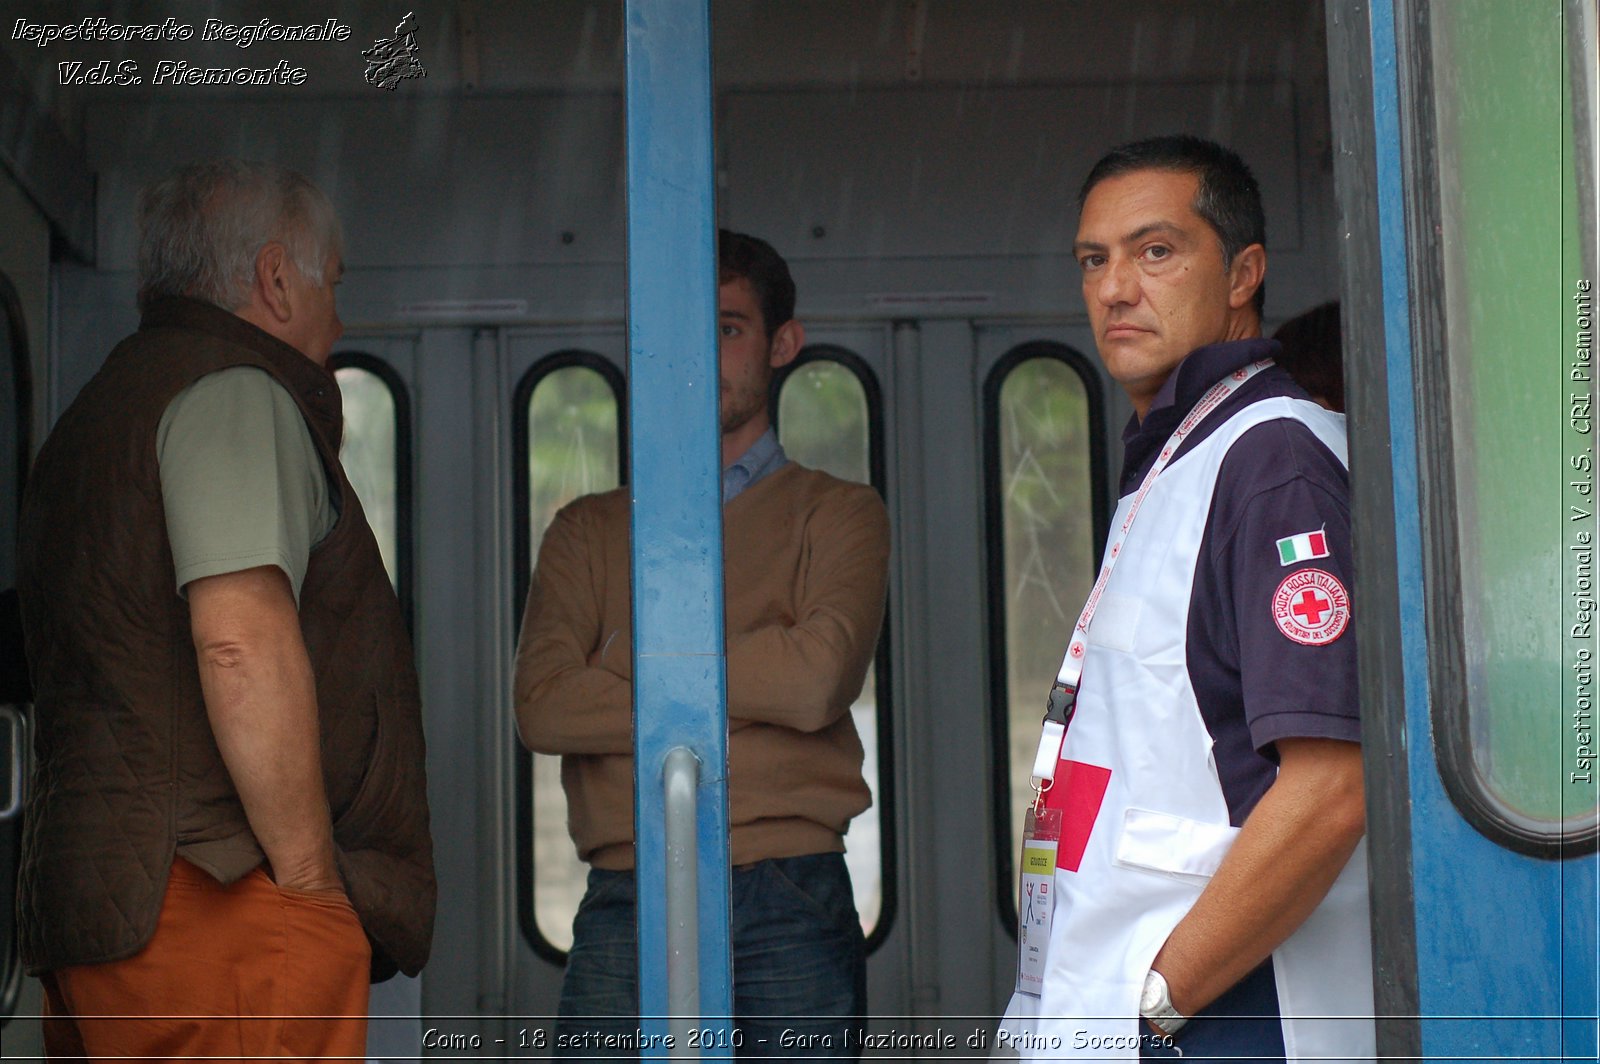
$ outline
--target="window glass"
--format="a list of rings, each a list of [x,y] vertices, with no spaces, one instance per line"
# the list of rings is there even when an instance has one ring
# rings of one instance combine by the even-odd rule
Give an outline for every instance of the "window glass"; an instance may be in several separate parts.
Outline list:
[[[993,506],[998,510],[1003,583],[990,591],[1004,600],[1004,709],[1008,723],[1010,842],[1006,867],[1020,853],[1023,809],[1031,799],[1030,775],[1046,696],[1056,674],[1073,624],[1090,588],[1096,560],[1090,410],[1085,382],[1072,367],[1059,358],[1044,356],[1000,364],[1001,382],[987,413],[997,431],[997,462],[990,464],[999,481],[988,486]]]
[[[391,582],[398,588],[399,577],[398,548],[399,538],[397,497],[398,493],[396,437],[397,428],[395,398],[388,383],[374,371],[354,366],[345,366],[334,371],[342,396],[345,424],[339,457],[376,539]]]
[[[560,508],[580,496],[618,486],[618,401],[609,382],[595,368],[570,364],[542,375],[534,386],[524,414],[527,420],[529,566],[535,564],[542,535]],[[560,779],[560,757],[532,754],[533,893],[535,920],[540,934],[552,946],[565,952],[572,944],[572,922],[586,887],[587,866],[579,860],[567,829],[567,803]]]
[[[1493,819],[1525,837],[1556,836],[1595,823],[1596,807],[1593,759],[1594,636],[1593,301],[1579,217],[1583,194],[1575,185],[1570,57],[1564,54],[1562,18],[1530,18],[1524,7],[1491,0],[1455,0],[1430,5],[1447,367],[1452,435],[1445,449],[1454,468],[1456,555],[1444,561],[1459,582],[1466,721],[1462,727],[1460,698],[1442,698],[1436,711],[1448,716],[1439,741],[1470,748],[1443,751],[1460,784],[1488,804]]]
[[[535,387],[528,406],[529,519],[532,532],[529,563],[535,563],[543,532],[562,506],[585,494],[608,490],[618,485],[618,412],[616,396],[600,372],[585,366],[567,366],[545,374]]]
[[[803,465],[825,471],[846,480],[871,483],[868,407],[865,389],[853,371],[839,362],[819,358],[799,366],[783,380],[777,412],[783,446],[787,456]]]
[[[777,411],[781,442],[789,459],[847,480],[871,483],[870,414],[867,393],[857,374],[840,362],[821,358],[799,365],[781,383]],[[883,797],[879,783],[879,755],[877,665],[875,661],[851,710],[864,750],[863,774],[875,798],[870,808],[851,822],[846,838],[846,859],[864,932],[870,936],[879,922],[883,904],[883,843],[880,814]]]

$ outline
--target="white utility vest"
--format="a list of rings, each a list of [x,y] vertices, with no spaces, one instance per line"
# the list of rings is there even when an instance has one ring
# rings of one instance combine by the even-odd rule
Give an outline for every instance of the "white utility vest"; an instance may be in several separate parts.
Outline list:
[[[1236,836],[1187,667],[1186,635],[1196,567],[1220,467],[1231,446],[1253,426],[1285,418],[1301,421],[1346,465],[1345,419],[1305,400],[1274,396],[1242,408],[1163,471],[1150,488],[1089,627],[1082,685],[1060,758],[1111,770],[1078,872],[1056,869],[1056,897],[1042,996],[1016,992],[1000,1026],[1002,1040],[1030,1060],[1138,1060],[1137,1034],[1149,1030],[1137,1016],[1143,981],[1158,950],[1207,885]],[[1366,850],[1363,840],[1318,909],[1272,954],[1287,1060],[1354,1061],[1375,1058]],[[1111,527],[1122,526],[1132,495],[1122,500]]]

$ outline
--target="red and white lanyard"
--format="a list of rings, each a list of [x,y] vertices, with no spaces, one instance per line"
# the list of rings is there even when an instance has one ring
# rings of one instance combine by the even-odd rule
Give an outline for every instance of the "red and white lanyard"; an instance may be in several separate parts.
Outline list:
[[[1256,362],[1232,373],[1211,387],[1173,432],[1132,499],[1125,517],[1108,548],[1105,561],[1073,631],[1065,656],[1050,694],[1031,776],[1037,806],[1053,781],[1065,734],[1075,708],[1076,696],[1080,686],[1087,632],[1103,593],[1141,507],[1152,486],[1184,441],[1204,419],[1255,374],[1272,365],[1271,359]]]

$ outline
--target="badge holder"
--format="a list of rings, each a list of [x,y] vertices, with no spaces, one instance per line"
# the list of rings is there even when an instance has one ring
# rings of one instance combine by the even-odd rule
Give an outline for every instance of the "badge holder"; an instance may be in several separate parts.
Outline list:
[[[1025,818],[1019,880],[1018,915],[1018,941],[1019,945],[1016,990],[1038,996],[1042,993],[1054,905],[1056,857],[1061,835],[1062,813],[1061,809],[1044,807],[1043,788],[1037,790]]]

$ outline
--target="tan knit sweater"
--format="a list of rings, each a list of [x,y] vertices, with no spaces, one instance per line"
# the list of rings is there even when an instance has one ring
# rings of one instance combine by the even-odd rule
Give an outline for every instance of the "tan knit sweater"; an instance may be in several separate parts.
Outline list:
[[[873,489],[790,463],[738,495],[724,510],[730,838],[732,864],[842,850],[847,822],[869,806],[872,797],[861,775],[863,751],[849,711],[875,650],[884,608],[889,542],[887,512]],[[515,704],[521,738],[534,751],[562,755],[562,777],[569,804],[569,828],[581,858],[605,870],[633,868],[632,719],[628,496],[621,489],[577,500],[558,513],[543,539],[526,609],[517,656]]]

